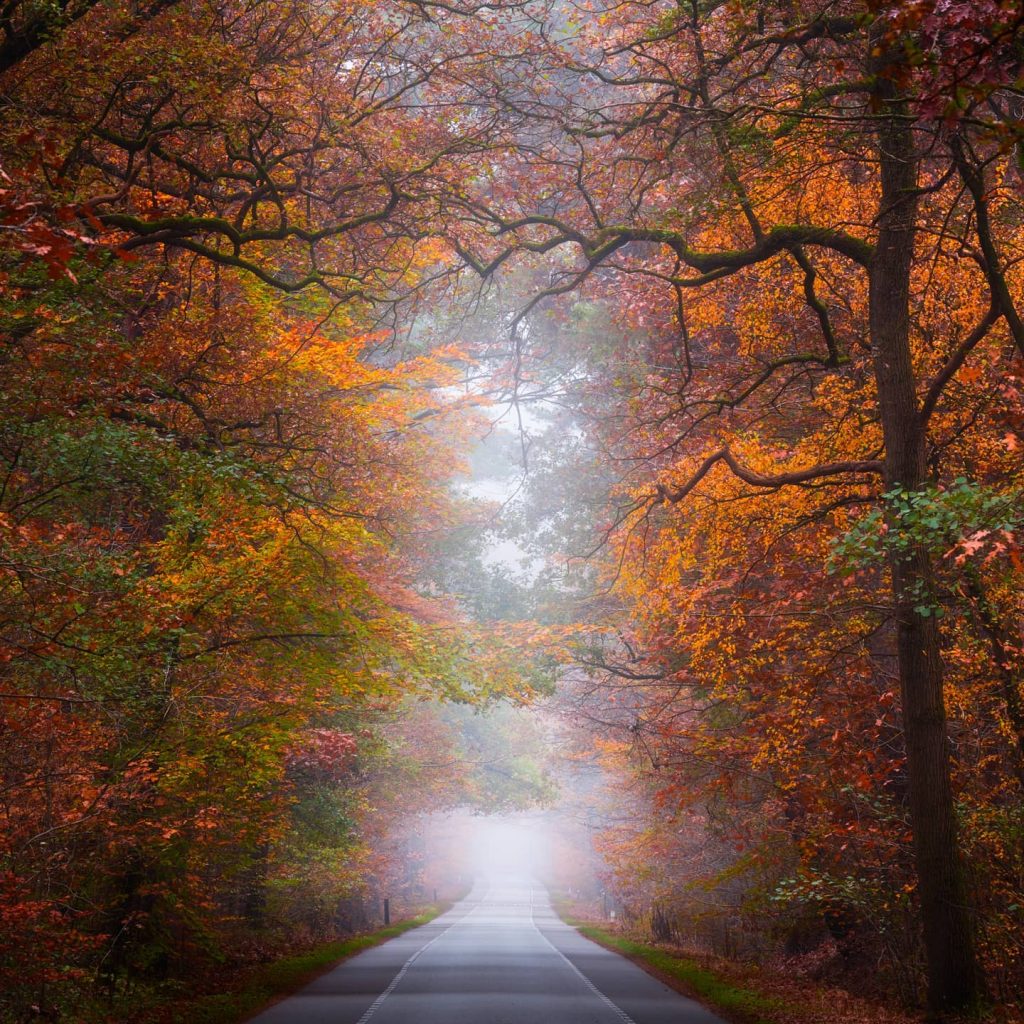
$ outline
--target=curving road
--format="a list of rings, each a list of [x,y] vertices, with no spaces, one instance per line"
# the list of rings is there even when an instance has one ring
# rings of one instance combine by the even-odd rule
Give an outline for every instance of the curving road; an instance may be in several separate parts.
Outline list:
[[[434,921],[342,963],[304,989],[253,1018],[252,1024],[722,1024],[721,1020],[696,1003],[676,993],[622,957],[587,940],[556,918],[543,886],[527,878],[506,878],[481,881],[467,898]]]

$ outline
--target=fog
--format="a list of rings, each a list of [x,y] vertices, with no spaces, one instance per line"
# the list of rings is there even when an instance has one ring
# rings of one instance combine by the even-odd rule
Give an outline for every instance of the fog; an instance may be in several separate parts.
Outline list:
[[[604,864],[593,843],[594,821],[607,810],[597,808],[604,773],[573,758],[587,729],[554,706],[561,700],[561,672],[553,693],[537,695],[528,708],[482,707],[461,719],[463,769],[478,780],[475,805],[426,815],[418,822],[420,891],[454,900],[477,884],[529,879],[537,885],[602,902]],[[578,545],[574,531],[558,537],[563,514],[585,533],[590,510],[573,506],[575,495],[563,494],[559,477],[574,467],[561,461],[566,448],[583,446],[583,434],[571,413],[545,384],[532,396],[512,402],[505,393],[487,405],[478,378],[468,378],[462,388],[452,389],[453,398],[476,393],[481,399],[475,444],[470,453],[467,472],[454,482],[455,493],[476,509],[469,528],[449,551],[447,591],[457,595],[467,618],[497,623],[533,621],[543,625],[565,614],[570,592],[561,586],[568,552]],[[499,333],[506,316],[477,325],[481,334]],[[534,340],[545,340],[554,328],[534,325],[527,331]],[[548,603],[553,599],[558,607],[553,619]]]
[[[547,877],[550,867],[549,835],[540,815],[518,815],[514,816],[481,818],[475,822],[470,835],[470,867],[476,874],[491,877],[527,875],[538,878]]]

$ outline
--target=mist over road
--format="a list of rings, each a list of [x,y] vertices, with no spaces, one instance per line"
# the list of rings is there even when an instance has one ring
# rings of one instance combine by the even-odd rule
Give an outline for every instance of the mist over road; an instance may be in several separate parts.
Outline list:
[[[624,958],[585,939],[555,916],[544,887],[527,876],[503,876],[480,880],[468,897],[435,921],[348,960],[296,994],[255,1017],[252,1024],[631,1024],[721,1024],[720,1020],[698,1004],[679,995]]]

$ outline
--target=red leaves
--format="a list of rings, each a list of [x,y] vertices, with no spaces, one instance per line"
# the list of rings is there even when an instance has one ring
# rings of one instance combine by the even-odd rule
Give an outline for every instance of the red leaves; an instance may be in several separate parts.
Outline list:
[[[911,68],[905,77],[915,88],[917,109],[923,117],[942,119],[952,126],[964,115],[969,104],[984,99],[1003,87],[1012,85],[1020,76],[1022,64],[1019,42],[1024,25],[1020,5],[992,0],[917,0],[913,3],[878,3],[872,4],[889,24],[892,41],[906,49]],[[1018,120],[992,124],[995,129],[1020,138],[1023,124]]]
[[[346,777],[356,758],[358,747],[354,736],[350,733],[335,729],[321,727],[305,731],[287,753],[287,764],[290,770],[312,774],[321,779],[339,781]]]
[[[44,169],[51,181],[57,170],[55,153],[51,141],[35,132],[28,132],[19,139],[19,146],[35,155],[12,170],[0,165],[0,246],[7,246],[27,257],[42,260],[52,281],[64,277],[72,281],[76,280],[70,266],[74,257],[90,254],[97,244],[96,238],[71,225],[89,222],[96,228],[101,227],[87,203],[66,202],[55,198],[41,189],[37,176]]]

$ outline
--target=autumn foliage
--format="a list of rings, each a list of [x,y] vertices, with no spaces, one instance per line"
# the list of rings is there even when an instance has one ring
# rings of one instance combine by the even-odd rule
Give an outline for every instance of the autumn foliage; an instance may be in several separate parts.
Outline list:
[[[1020,12],[1016,4],[686,4],[597,6],[600,16],[547,56],[563,78],[532,97],[563,133],[529,149],[515,172],[530,185],[474,195],[472,261],[478,271],[558,253],[541,299],[598,302],[618,321],[618,343],[599,354],[583,352],[570,397],[613,484],[603,532],[606,586],[617,599],[580,638],[571,659],[588,673],[580,701],[612,704],[601,716],[648,809],[606,841],[624,897],[665,935],[695,919],[729,920],[748,955],[772,950],[771,929],[838,942],[836,970],[870,962],[888,963],[888,985],[914,1000],[923,970],[934,1012],[975,1004],[987,991],[1002,1002],[1020,994],[1021,616],[1019,378],[1024,342],[1020,318]],[[518,321],[517,360],[528,358],[535,298]],[[586,79],[566,105],[564,81]],[[544,203],[524,209],[523,192],[542,194]]]
[[[223,2],[34,4],[12,0],[0,21],[0,779],[0,988],[12,994],[12,1018],[76,1012],[261,943],[306,941],[365,924],[376,896],[416,884],[404,826],[423,811],[483,801],[477,780],[445,770],[473,728],[436,705],[531,696],[511,649],[557,661],[563,678],[552,705],[573,722],[574,755],[598,761],[631,803],[598,837],[608,886],[629,920],[659,937],[818,974],[942,1013],[1022,999],[1024,368],[1022,183],[1024,16],[1012,0],[581,3],[338,0],[325,4]],[[471,365],[512,408],[540,395],[558,405],[597,490],[544,525],[588,517],[587,569],[547,624],[481,630],[429,575],[442,533],[467,520],[448,485],[472,432],[474,391],[457,387]],[[514,282],[487,341],[448,328],[489,283]],[[564,463],[560,485],[571,504],[580,463]]]
[[[413,902],[420,879],[409,848],[417,814],[480,797],[470,773],[459,773],[459,726],[438,717],[438,701],[476,702],[526,690],[511,663],[491,664],[453,603],[423,582],[430,548],[462,516],[446,486],[463,454],[468,410],[454,392],[466,359],[457,349],[393,344],[386,312],[437,271],[440,248],[423,233],[432,173],[473,144],[402,104],[405,90],[427,91],[443,53],[423,50],[430,27],[413,13],[395,39],[407,62],[402,83],[376,62],[393,28],[367,20],[364,4],[317,10],[299,6],[89,4],[35,36],[17,20],[36,11],[15,4],[3,30],[26,45],[4,72],[0,425],[0,976],[4,1019],[138,1012],[154,987],[232,961],[374,925],[382,896]]]

